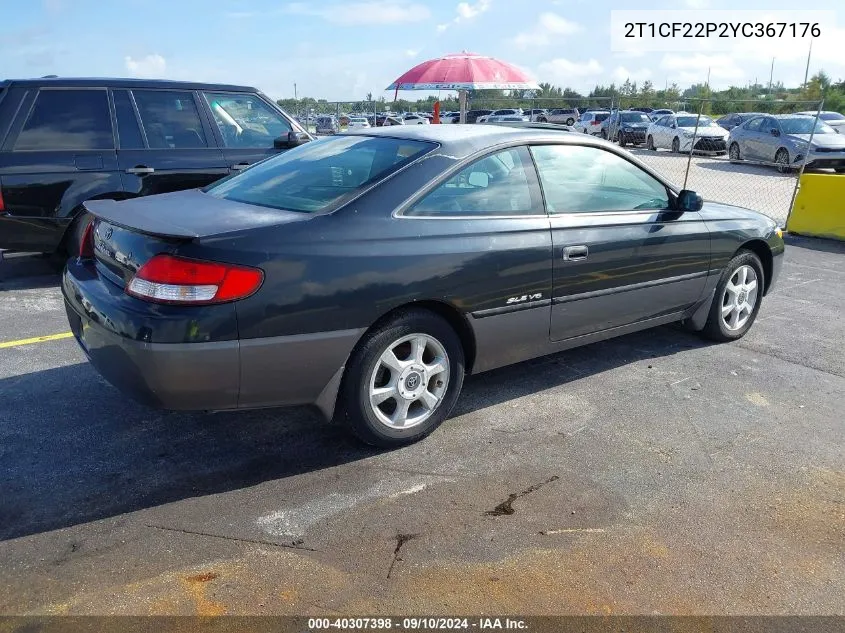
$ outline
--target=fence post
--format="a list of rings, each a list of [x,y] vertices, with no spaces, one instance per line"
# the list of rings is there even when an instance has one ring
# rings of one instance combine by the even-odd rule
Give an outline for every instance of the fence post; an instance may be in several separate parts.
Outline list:
[[[789,218],[791,215],[794,204],[800,184],[801,176],[803,175],[812,144],[815,128],[820,118],[820,114],[823,108],[824,100],[823,98],[818,104],[813,127],[804,153],[804,157],[797,176],[784,226],[788,225]]]
[[[704,100],[702,99],[698,110],[698,114],[696,118],[696,123],[690,147],[684,180],[683,189],[687,188],[688,177],[694,148],[696,141],[700,118],[702,116],[704,104]]]

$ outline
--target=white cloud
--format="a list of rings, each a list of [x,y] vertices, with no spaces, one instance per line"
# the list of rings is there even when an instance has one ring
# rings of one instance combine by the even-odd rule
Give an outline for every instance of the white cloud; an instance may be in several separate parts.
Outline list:
[[[652,78],[652,71],[647,68],[642,68],[634,70],[630,70],[623,66],[618,66],[612,71],[611,76],[616,83],[623,83],[627,80],[640,83],[641,82]]]
[[[474,5],[467,2],[462,2],[458,4],[456,10],[460,19],[471,19],[483,13],[489,9],[492,0],[479,0]]]
[[[539,16],[537,24],[531,30],[519,33],[512,41],[515,46],[521,49],[559,44],[564,37],[581,31],[583,27],[579,24],[568,20],[560,15],[549,12],[544,12]]]
[[[565,58],[557,58],[539,64],[536,75],[539,82],[548,82],[561,87],[568,87],[579,90],[588,89],[606,80],[602,74],[604,67],[596,60],[591,58],[587,61],[579,62],[572,61]]]
[[[401,0],[372,0],[374,1],[318,6],[298,2],[285,5],[281,11],[284,13],[317,17],[333,24],[348,26],[377,25],[407,23],[424,21],[431,17],[431,12],[425,5]]]
[[[456,8],[457,16],[449,22],[437,25],[437,32],[441,33],[447,30],[451,25],[460,23],[462,21],[468,21],[473,19],[485,12],[491,7],[492,0],[478,0],[473,4],[466,2],[460,2]]]
[[[695,10],[700,10],[707,9],[710,5],[710,0],[684,0],[684,3],[687,8]]]
[[[158,54],[151,54],[137,60],[130,56],[124,58],[126,70],[133,76],[148,78],[159,78],[164,76],[166,71],[167,66],[165,58]]]
[[[420,53],[420,49],[407,49],[405,52],[406,56],[411,57],[415,57]]]

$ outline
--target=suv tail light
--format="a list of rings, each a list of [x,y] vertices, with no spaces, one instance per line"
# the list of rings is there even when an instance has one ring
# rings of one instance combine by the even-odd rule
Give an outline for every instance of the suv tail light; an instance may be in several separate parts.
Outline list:
[[[256,268],[213,262],[194,260],[162,254],[153,257],[140,268],[126,287],[127,294],[149,301],[159,303],[195,305],[228,302],[245,298],[256,292],[263,282],[263,271]]]
[[[87,225],[83,233],[79,246],[79,259],[93,259],[95,255],[94,252],[93,229],[94,221],[92,220]]]

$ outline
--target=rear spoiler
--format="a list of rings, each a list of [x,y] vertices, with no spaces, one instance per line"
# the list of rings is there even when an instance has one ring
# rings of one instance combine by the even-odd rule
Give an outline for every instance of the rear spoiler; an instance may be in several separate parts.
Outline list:
[[[152,236],[191,239],[200,238],[200,234],[196,230],[180,226],[170,221],[163,222],[160,214],[152,215],[146,212],[148,207],[144,205],[135,205],[131,208],[122,208],[119,201],[105,199],[85,201],[82,206],[89,213],[95,217],[120,227],[136,232],[144,233]]]

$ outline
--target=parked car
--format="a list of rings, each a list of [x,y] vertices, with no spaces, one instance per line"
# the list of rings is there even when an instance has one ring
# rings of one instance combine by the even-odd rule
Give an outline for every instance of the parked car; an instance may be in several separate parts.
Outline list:
[[[528,116],[531,122],[548,122],[548,111],[545,109],[538,109],[534,108],[523,112],[524,115]]]
[[[408,114],[403,117],[404,125],[417,125],[430,124],[430,121],[425,117],[421,115],[415,114]]]
[[[381,119],[380,126],[384,127],[385,126],[387,127],[400,125],[404,125],[407,123],[401,115],[395,116],[387,116]]]
[[[581,114],[577,108],[559,108],[550,110],[547,119],[548,122],[555,123],[563,123],[572,127],[580,118]]]
[[[760,116],[764,116],[764,113],[754,112],[750,112],[746,113],[733,113],[724,115],[715,121],[720,126],[729,131],[738,125],[753,118]]]
[[[833,168],[840,173],[845,173],[845,135],[839,134],[825,122],[806,115],[765,115],[751,120],[731,130],[729,140],[729,156],[732,161],[749,160],[774,163],[782,173],[801,166],[806,157],[806,167],[817,168]]]
[[[472,110],[469,110],[466,115],[466,123],[477,123],[479,118],[479,117],[492,114],[493,110],[489,109],[476,109]]]
[[[509,108],[507,109],[498,109],[494,111],[488,115],[483,115],[479,117],[476,122],[479,123],[483,123],[487,121],[490,117],[497,116],[523,116],[523,111],[519,108]]]
[[[119,199],[201,187],[312,138],[293,118],[255,88],[229,85],[150,80],[45,78],[0,81],[0,249],[52,253],[60,257],[75,251],[86,221],[81,209],[85,200],[107,198]]]
[[[644,144],[646,140],[646,133],[651,121],[646,113],[630,110],[614,111],[611,116],[604,120],[601,125],[601,137],[616,142],[623,147],[629,144]]]
[[[371,128],[369,120],[365,117],[358,117],[350,116],[348,122],[347,130]]]
[[[646,144],[648,150],[669,149],[676,153],[682,152],[687,153],[691,152],[717,155],[727,153],[727,147],[728,131],[718,125],[710,117],[681,112],[662,117],[648,126]],[[693,147],[693,138],[696,142]]]
[[[450,415],[466,376],[614,336],[678,321],[716,341],[738,340],[749,330],[781,270],[784,248],[781,231],[770,218],[746,209],[704,202],[693,191],[678,189],[629,153],[601,140],[554,130],[491,126],[411,126],[347,133],[311,142],[204,189],[124,201],[93,201],[85,204],[95,218],[87,230],[78,258],[69,259],[61,284],[71,330],[95,369],[126,395],[154,406],[182,410],[222,410],[312,403],[372,445],[397,446],[423,438]]]
[[[316,122],[315,133],[318,135],[329,135],[339,133],[340,127],[338,120],[333,116],[327,115],[317,116]]]
[[[628,109],[631,111],[635,111],[642,112],[648,114],[652,113],[655,109],[648,107],[632,107]]]
[[[460,112],[448,112],[440,115],[440,120],[442,124],[447,124],[458,123],[460,118]]]
[[[820,119],[840,134],[845,134],[845,115],[834,111],[821,111],[818,115]],[[816,111],[803,111],[796,114],[800,114],[816,117],[817,113]]]
[[[602,122],[606,120],[611,114],[609,111],[597,111],[589,110],[585,112],[573,126],[575,130],[587,134],[596,135],[600,135]]]
[[[653,122],[664,116],[674,114],[676,113],[670,109],[656,109],[651,112],[649,115]]]
[[[484,124],[498,122],[530,122],[531,118],[524,114],[492,114],[487,116],[483,122]]]

